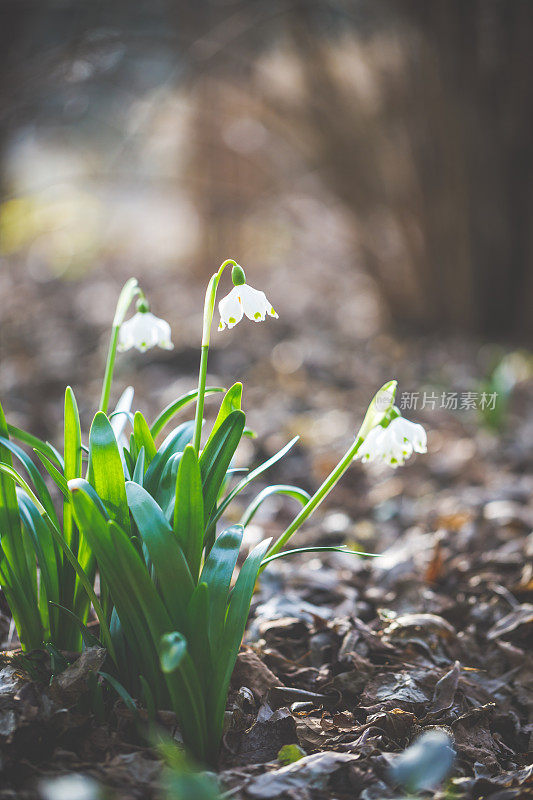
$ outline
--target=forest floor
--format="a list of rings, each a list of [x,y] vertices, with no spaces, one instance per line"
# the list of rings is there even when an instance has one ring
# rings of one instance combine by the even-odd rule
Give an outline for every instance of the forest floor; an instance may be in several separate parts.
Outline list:
[[[247,636],[233,678],[219,770],[222,789],[230,798],[357,798],[377,800],[402,796],[387,776],[390,760],[427,728],[444,728],[452,737],[457,757],[443,797],[509,800],[533,797],[532,737],[533,523],[533,387],[520,356],[507,361],[507,373],[517,384],[497,397],[500,419],[471,409],[442,409],[441,393],[483,392],[487,358],[476,343],[397,341],[383,334],[354,344],[346,326],[327,329],[324,312],[317,318],[281,324],[282,340],[274,340],[273,320],[238,339],[232,331],[234,346],[214,350],[211,368],[213,380],[245,377],[245,410],[252,409],[247,421],[260,435],[241,450],[241,463],[256,462],[299,432],[302,441],[268,478],[315,489],[348,445],[373,392],[389,377],[400,378],[400,392],[435,392],[438,400],[404,413],[429,429],[429,452],[397,470],[378,471],[356,463],[311,522],[298,533],[298,545],[350,542],[382,557],[368,560],[341,554],[310,554],[274,562],[263,575],[254,598]],[[83,707],[88,663],[77,664],[47,685],[48,658],[35,654],[30,672],[13,655],[6,604],[1,605],[0,636],[7,648],[0,663],[0,800],[36,800],[42,780],[74,771],[97,779],[118,800],[159,798],[161,766],[152,749],[139,737],[131,713],[118,700],[103,723]],[[37,434],[54,437],[59,420],[50,409],[60,409],[59,379],[69,367],[88,398],[81,403],[83,417],[96,393],[96,380],[82,373],[84,332],[79,334],[52,382],[19,349],[11,358],[5,411]],[[193,383],[197,355],[187,343],[168,356],[127,357],[117,375],[123,384],[135,379],[141,401],[161,405]],[[289,500],[266,505],[246,530],[248,547],[264,536],[279,536],[294,511]],[[307,756],[283,768],[277,754],[285,744],[298,744]],[[171,714],[164,713],[160,722],[175,733]],[[95,362],[102,350],[87,348]],[[158,387],[153,400],[146,399],[152,386]],[[17,336],[15,322],[6,329]]]

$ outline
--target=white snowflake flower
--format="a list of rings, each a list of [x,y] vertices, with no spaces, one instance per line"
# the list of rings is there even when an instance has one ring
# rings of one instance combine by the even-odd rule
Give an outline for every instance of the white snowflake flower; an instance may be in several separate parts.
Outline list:
[[[426,432],[422,425],[412,422],[400,416],[393,419],[387,427],[377,426],[371,429],[360,447],[356,457],[364,463],[369,462],[380,462],[385,463],[395,468],[404,464],[413,452],[422,453],[427,452],[427,437]]]
[[[128,320],[120,325],[118,349],[124,351],[134,347],[142,353],[156,345],[164,349],[171,350],[174,346],[171,340],[171,332],[170,325],[164,320],[157,317],[149,311],[139,310]]]
[[[265,293],[255,289],[245,283],[233,287],[229,294],[220,300],[219,305],[220,321],[218,330],[222,332],[226,327],[231,328],[240,322],[244,315],[254,322],[264,321],[267,314],[278,319],[278,315],[266,297]]]

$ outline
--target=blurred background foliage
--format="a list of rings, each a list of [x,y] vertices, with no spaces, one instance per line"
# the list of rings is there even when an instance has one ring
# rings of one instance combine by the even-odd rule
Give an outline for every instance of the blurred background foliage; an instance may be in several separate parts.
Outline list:
[[[440,337],[470,334],[479,342],[528,342],[533,328],[533,140],[533,6],[529,0],[152,0],[108,2],[3,0],[0,33],[0,195],[2,393],[27,398],[35,390],[56,396],[66,380],[82,382],[96,395],[108,323],[120,284],[135,274],[154,299],[154,311],[172,322],[180,369],[194,369],[204,283],[223,258],[234,257],[248,269],[250,282],[267,290],[282,319],[266,336],[274,367],[285,381],[311,353],[335,344],[319,332],[334,322],[339,336],[354,345],[378,339],[388,349],[391,334]],[[307,314],[316,327],[303,344],[292,328]],[[165,370],[148,381],[158,383],[169,378]],[[250,329],[251,347],[259,341],[258,331]],[[238,366],[229,356],[229,373]]]

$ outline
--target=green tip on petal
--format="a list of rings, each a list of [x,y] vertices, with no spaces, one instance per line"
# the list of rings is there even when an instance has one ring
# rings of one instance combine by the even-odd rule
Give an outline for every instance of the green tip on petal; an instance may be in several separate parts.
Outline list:
[[[242,285],[246,283],[246,278],[245,273],[241,266],[235,265],[232,269],[232,281],[235,287],[236,286]]]

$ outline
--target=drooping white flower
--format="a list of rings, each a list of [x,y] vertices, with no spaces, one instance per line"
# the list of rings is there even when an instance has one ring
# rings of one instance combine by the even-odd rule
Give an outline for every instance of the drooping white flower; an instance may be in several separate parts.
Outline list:
[[[244,315],[254,322],[264,321],[267,314],[278,319],[278,315],[266,297],[265,293],[255,289],[245,283],[234,286],[229,294],[220,300],[219,305],[220,321],[218,331],[224,330],[226,327],[231,328],[240,322]]]
[[[171,350],[174,346],[171,340],[171,332],[170,325],[164,320],[157,317],[149,311],[138,310],[135,315],[120,325],[118,349],[124,351],[136,347],[140,352],[144,352],[156,345],[164,349]]]
[[[377,426],[371,429],[360,447],[356,457],[364,463],[369,462],[380,462],[385,463],[395,468],[404,464],[413,452],[422,453],[427,452],[427,437],[426,432],[422,425],[412,422],[400,416],[393,419],[387,427]]]

